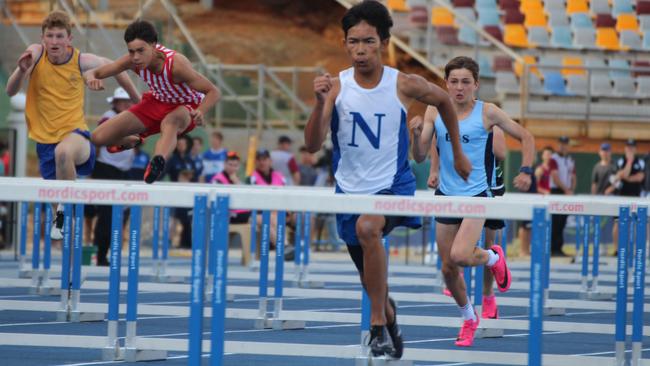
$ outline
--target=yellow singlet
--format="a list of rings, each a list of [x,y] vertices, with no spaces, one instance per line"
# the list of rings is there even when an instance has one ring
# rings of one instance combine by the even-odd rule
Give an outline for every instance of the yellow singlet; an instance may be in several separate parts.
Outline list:
[[[60,142],[67,134],[76,129],[88,130],[83,111],[85,84],[82,77],[80,67],[80,53],[78,49],[74,49],[70,59],[66,63],[58,65],[52,64],[47,57],[47,52],[43,48],[43,53],[31,73],[27,93],[25,114],[30,138],[40,143],[49,144]]]

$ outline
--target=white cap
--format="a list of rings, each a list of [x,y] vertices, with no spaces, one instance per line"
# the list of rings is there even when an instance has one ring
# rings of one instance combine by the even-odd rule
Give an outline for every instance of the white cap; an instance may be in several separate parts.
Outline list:
[[[109,97],[106,99],[108,103],[112,103],[115,100],[121,100],[119,99],[125,100],[129,100],[131,99],[127,92],[121,87],[117,87],[119,88],[116,88],[113,94],[113,96]]]

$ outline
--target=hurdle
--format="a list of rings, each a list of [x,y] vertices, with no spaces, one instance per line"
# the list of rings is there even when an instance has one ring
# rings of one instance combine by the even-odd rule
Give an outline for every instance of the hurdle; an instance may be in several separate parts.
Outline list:
[[[581,281],[581,288],[580,297],[589,300],[614,300],[615,293],[608,293],[600,292],[598,285],[600,253],[600,224],[601,220],[600,216],[590,215],[582,216],[581,235],[582,240]],[[593,248],[591,274],[591,283],[589,283],[589,256],[590,232],[590,226],[593,226]]]
[[[166,207],[162,208],[162,225],[160,223],[160,207],[154,207],[153,220],[152,250],[153,268],[153,280],[162,283],[182,283],[186,282],[187,278],[182,276],[175,276],[167,273],[168,266],[167,266],[169,254],[170,242],[169,232],[170,224],[170,207]],[[159,239],[161,226],[162,227],[162,241],[159,246]]]
[[[296,228],[294,244],[294,267],[295,273],[294,286],[302,288],[310,288],[314,289],[319,288],[324,288],[325,286],[324,281],[315,281],[309,279],[309,269],[311,246],[311,212],[296,212]]]

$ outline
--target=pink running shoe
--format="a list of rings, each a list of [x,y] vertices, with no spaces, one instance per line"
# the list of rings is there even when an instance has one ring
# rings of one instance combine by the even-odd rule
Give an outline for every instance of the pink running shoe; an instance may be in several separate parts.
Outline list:
[[[443,290],[443,295],[450,297],[453,297],[452,293],[450,291],[446,286]],[[459,272],[460,278],[464,280],[464,275],[462,271]]]
[[[498,310],[496,302],[496,298],[493,294],[493,296],[484,296],[483,301],[482,313],[481,317],[485,319],[498,319]]]
[[[475,311],[476,320],[465,320],[461,328],[458,336],[455,342],[455,345],[461,347],[468,347],[472,346],[474,339],[475,332],[479,325],[480,320],[478,316]]]
[[[506,263],[505,255],[502,249],[499,245],[494,245],[488,250],[492,250],[500,256],[498,260],[493,266],[489,268],[492,273],[497,284],[497,286],[500,292],[506,292],[510,288],[511,282],[511,275]]]

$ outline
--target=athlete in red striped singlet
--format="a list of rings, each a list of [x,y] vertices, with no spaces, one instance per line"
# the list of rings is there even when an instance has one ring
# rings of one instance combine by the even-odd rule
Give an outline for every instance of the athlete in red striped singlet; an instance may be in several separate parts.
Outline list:
[[[157,43],[158,39],[154,26],[147,21],[137,20],[127,27],[124,37],[129,53],[114,62],[84,73],[84,77],[89,88],[95,90],[103,89],[103,79],[127,70],[135,72],[148,85],[150,90],[142,96],[142,101],[99,126],[92,134],[92,142],[100,146],[109,145],[108,150],[114,152],[132,148],[142,143],[144,138],[160,132],[161,136],[155,147],[154,156],[145,170],[144,181],[151,184],[163,174],[165,161],[171,154],[176,146],[177,136],[184,134],[203,124],[203,116],[220,98],[221,93],[218,88],[203,76],[194,70],[186,57]]]

